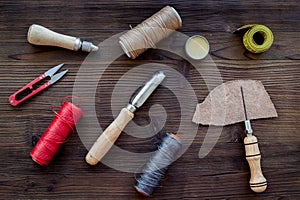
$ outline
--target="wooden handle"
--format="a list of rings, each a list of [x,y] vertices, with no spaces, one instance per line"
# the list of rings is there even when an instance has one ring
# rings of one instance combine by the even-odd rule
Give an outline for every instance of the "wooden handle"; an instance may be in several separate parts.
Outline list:
[[[251,189],[255,192],[262,192],[266,190],[267,186],[267,181],[265,177],[263,176],[261,168],[261,156],[260,151],[258,146],[258,142],[256,137],[252,135],[253,136],[249,136],[245,137],[244,142],[245,146],[246,158],[249,164],[251,173],[251,177],[249,182],[250,184]]]
[[[44,27],[39,25],[34,24],[32,25],[31,25],[28,31],[27,39],[29,43],[37,45],[57,46],[60,47],[72,50],[74,50],[74,49],[76,42],[76,38],[71,36],[64,35],[59,33],[57,33]]]
[[[126,108],[123,108],[120,112],[118,116],[106,129],[99,137],[90,150],[86,156],[86,162],[91,165],[96,165],[104,156],[109,150],[115,142],[124,128],[130,122],[134,116],[135,115]]]

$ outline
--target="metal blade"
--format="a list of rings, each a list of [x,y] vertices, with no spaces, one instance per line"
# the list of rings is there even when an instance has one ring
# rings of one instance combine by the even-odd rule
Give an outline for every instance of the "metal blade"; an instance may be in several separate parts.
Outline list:
[[[51,83],[49,84],[54,84],[56,82],[65,75],[68,71],[69,70],[66,70],[61,72],[57,74],[56,74],[53,76],[51,78],[49,82]]]
[[[136,108],[138,108],[143,105],[143,104],[148,98],[152,93],[164,79],[166,77],[163,71],[157,71],[153,76],[144,86],[139,92],[132,100],[130,104]]]
[[[59,72],[59,69],[65,64],[63,63],[61,64],[60,64],[50,69],[43,74],[46,76],[52,77],[58,70]]]

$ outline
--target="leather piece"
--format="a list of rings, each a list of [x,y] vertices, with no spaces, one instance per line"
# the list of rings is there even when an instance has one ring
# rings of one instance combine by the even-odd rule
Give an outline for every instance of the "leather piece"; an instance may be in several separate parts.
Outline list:
[[[243,88],[248,119],[270,118],[278,116],[275,108],[268,94],[263,85],[260,81],[254,80],[234,80],[222,84],[218,86],[213,90],[209,94],[203,102],[198,104],[192,120],[195,123],[205,125],[209,125],[222,126],[232,124],[243,121],[245,121],[245,117],[240,86],[242,85]]]

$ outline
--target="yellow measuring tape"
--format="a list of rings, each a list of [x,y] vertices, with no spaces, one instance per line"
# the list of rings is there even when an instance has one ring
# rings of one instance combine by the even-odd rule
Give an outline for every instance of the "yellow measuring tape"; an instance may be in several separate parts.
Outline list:
[[[245,25],[237,29],[235,32],[242,32],[246,31],[246,32],[243,37],[243,42],[246,49],[251,52],[256,53],[261,53],[267,50],[272,46],[274,38],[272,31],[267,27],[263,25],[253,24],[248,24],[250,25]]]

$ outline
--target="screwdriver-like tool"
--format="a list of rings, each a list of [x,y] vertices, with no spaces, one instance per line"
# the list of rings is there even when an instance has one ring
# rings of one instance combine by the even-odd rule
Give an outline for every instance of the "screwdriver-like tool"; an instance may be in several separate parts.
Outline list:
[[[84,41],[79,38],[71,36],[58,33],[40,25],[34,24],[29,27],[27,38],[27,39],[29,43],[37,45],[56,46],[64,48],[75,51],[79,51],[80,50],[86,52],[90,52],[95,51],[99,50],[97,49],[99,48],[90,42]]]
[[[96,165],[100,161],[113,145],[127,124],[133,119],[135,110],[143,105],[143,104],[148,98],[152,93],[164,79],[166,75],[161,71],[157,71],[153,76],[144,86],[139,92],[126,107],[122,109],[117,117],[105,130],[98,138],[89,151],[85,158],[87,163],[91,165]]]
[[[251,125],[250,120],[248,120],[246,106],[243,89],[242,85],[241,87],[241,91],[244,110],[245,116],[245,131],[247,135],[244,139],[245,150],[246,154],[246,158],[248,162],[250,168],[251,176],[250,181],[249,181],[251,189],[255,192],[262,192],[266,190],[267,186],[267,181],[263,174],[262,175],[261,164],[261,156],[260,151],[258,145],[258,141],[256,137],[252,134],[253,132]]]

